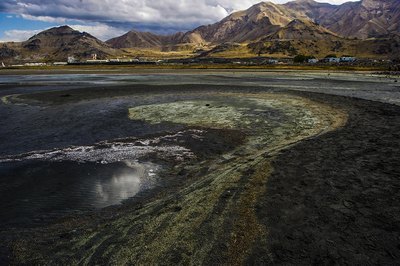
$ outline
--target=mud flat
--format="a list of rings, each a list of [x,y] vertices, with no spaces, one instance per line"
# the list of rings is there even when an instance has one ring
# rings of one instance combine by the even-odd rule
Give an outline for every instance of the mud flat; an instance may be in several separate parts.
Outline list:
[[[123,204],[94,209],[78,209],[79,213],[69,212],[38,226],[4,225],[0,235],[3,243],[0,254],[3,262],[45,264],[245,264],[328,264],[332,263],[391,264],[398,262],[400,255],[400,206],[396,200],[399,196],[400,107],[386,103],[335,95],[327,91],[321,93],[300,91],[299,87],[319,82],[294,76],[292,81],[261,77],[240,78],[239,85],[223,85],[229,77],[209,77],[201,84],[165,86],[130,84],[100,88],[78,87],[34,92],[22,89],[4,94],[3,108],[30,127],[29,122],[13,112],[27,109],[39,118],[49,118],[48,125],[63,132],[65,139],[54,141],[39,151],[40,145],[14,145],[15,152],[5,143],[1,165],[29,162],[63,165],[79,165],[76,171],[91,171],[97,164],[113,170],[114,164],[131,162],[152,180],[151,185],[129,195]],[[94,128],[84,124],[86,130],[98,129],[95,140],[83,137],[77,142],[81,115],[69,110],[91,114],[88,124],[96,124]],[[335,84],[356,90],[363,85],[371,86],[372,81],[339,80],[320,83],[328,91]],[[55,114],[70,118],[68,127],[64,128],[50,118]],[[30,140],[23,133],[19,138]],[[10,176],[4,169],[1,176]],[[280,87],[286,81],[288,88]]]

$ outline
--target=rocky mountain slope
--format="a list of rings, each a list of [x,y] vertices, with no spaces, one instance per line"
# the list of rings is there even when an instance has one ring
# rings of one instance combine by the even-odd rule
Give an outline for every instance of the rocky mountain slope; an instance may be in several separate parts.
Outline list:
[[[288,39],[299,40],[328,40],[326,39],[334,40],[343,39],[339,37],[339,36],[323,27],[309,20],[295,19],[290,22],[290,23],[263,39],[270,40],[277,39],[284,40]]]
[[[322,25],[339,34],[346,37],[356,37],[364,39],[367,38],[387,36],[389,34],[400,33],[400,1],[396,0],[363,0],[359,2],[352,2],[346,3],[338,7],[329,15],[323,17],[320,22]]]
[[[338,6],[331,5],[323,3],[319,3],[312,0],[298,0],[284,5],[284,6],[306,16],[330,30],[342,36],[352,38],[356,37],[363,39],[374,37],[380,37],[395,33],[400,33],[400,1],[394,0],[363,0],[356,2],[348,2]]]
[[[283,6],[267,2],[262,2],[244,11],[235,12],[221,21],[212,25],[202,26],[190,32],[186,33],[182,41],[190,43],[213,43],[213,44],[225,42],[247,42],[256,40],[273,32],[286,25],[291,21],[297,17]]]
[[[286,8],[291,10],[297,14],[308,18],[318,23],[326,16],[331,14],[338,7],[327,3],[323,3],[317,2],[313,0],[295,0],[297,1],[292,1],[285,4],[283,6],[287,7]]]
[[[395,35],[387,36],[384,38],[375,38],[363,40],[359,39],[350,39],[342,37],[330,31],[316,23],[309,20],[295,19],[286,26],[281,28],[275,32],[249,44],[227,43],[218,45],[209,51],[202,54],[202,56],[213,57],[229,57],[252,56],[259,55],[277,57],[292,57],[299,54],[307,55],[311,55],[322,58],[330,54],[335,54],[339,56],[346,55],[350,55],[358,57],[381,58],[396,58],[400,53],[400,35]]]
[[[283,5],[267,2],[261,2],[244,11],[235,12],[219,22],[209,25],[201,26],[182,35],[160,36],[147,33],[132,32],[120,37],[112,39],[108,43],[116,48],[125,47],[153,48],[165,45],[187,44],[200,45],[214,44],[215,45],[227,42],[234,43],[246,43],[253,42],[280,30],[295,19],[308,20],[319,24],[335,34],[343,37],[364,39],[374,37],[384,37],[394,33],[400,33],[400,1],[390,0],[363,0],[359,2],[349,2],[338,6],[325,3],[321,3],[311,0],[297,0]],[[133,41],[128,37],[134,34]]]
[[[226,43],[220,44],[208,52],[202,54],[206,56],[224,56],[230,54],[257,54],[265,54],[273,56],[293,56],[297,54],[305,54],[323,57],[329,54],[343,55],[347,54],[364,57],[387,57],[392,58],[400,55],[400,43],[398,33],[400,29],[396,22],[400,21],[397,14],[400,10],[399,6],[400,1],[376,0],[364,0],[360,2],[353,2],[337,6],[324,3],[319,3],[312,0],[298,0],[282,5],[263,3],[258,4],[247,10],[231,16],[243,18],[248,21],[256,21],[251,19],[255,17],[261,21],[269,19],[271,8],[275,8],[272,25],[263,28],[255,26],[259,35],[253,35],[254,38],[234,39],[225,38]],[[388,19],[385,23],[392,20],[391,25],[386,25],[381,20],[385,13]],[[230,18],[224,20],[208,27],[218,27]],[[239,47],[238,43],[248,43],[247,47],[250,51],[246,50],[243,46]],[[339,15],[346,11],[352,11],[345,15]],[[230,31],[234,32],[238,29],[233,27]],[[275,19],[278,13],[281,19]]]
[[[280,29],[276,32],[267,36],[256,42],[249,44],[254,53],[261,54],[272,54],[277,55],[281,54],[289,56],[294,56],[298,54],[315,55],[313,56],[323,57],[331,53],[336,53],[341,55],[348,53],[354,54],[354,42],[341,37],[335,34],[315,23],[308,20],[295,19],[286,26]]]
[[[167,45],[176,44],[180,42],[183,36],[183,33],[178,33],[171,35],[158,35],[148,32],[140,32],[132,30],[125,34],[119,37],[111,39],[105,42],[114,48],[130,48],[134,47],[139,48],[160,48]]]
[[[59,60],[66,61],[68,56],[74,56],[78,58],[88,58],[92,54],[97,54],[99,58],[115,54],[117,51],[98,39],[87,33],[74,30],[68,26],[61,26],[38,33],[26,41],[22,42],[15,42],[2,44],[0,48],[0,57],[4,60],[12,58],[43,60]]]

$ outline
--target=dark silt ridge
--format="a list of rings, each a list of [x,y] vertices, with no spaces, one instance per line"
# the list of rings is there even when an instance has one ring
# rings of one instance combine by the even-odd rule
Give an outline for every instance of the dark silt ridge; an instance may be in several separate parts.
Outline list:
[[[302,142],[291,148],[282,152],[273,162],[274,171],[268,179],[267,190],[257,206],[257,216],[269,230],[267,241],[257,243],[247,261],[251,264],[288,264],[295,265],[318,264],[391,265],[400,263],[400,207],[398,201],[400,197],[400,107],[369,101],[320,94],[298,93],[309,98],[330,103],[348,111],[349,116],[347,125],[339,130]]]

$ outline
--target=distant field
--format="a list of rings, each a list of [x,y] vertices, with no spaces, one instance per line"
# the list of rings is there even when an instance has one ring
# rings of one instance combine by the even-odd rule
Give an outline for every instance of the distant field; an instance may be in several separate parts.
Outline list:
[[[154,72],[160,70],[164,71],[173,70],[238,70],[243,71],[250,70],[248,71],[281,70],[297,70],[301,71],[306,70],[331,71],[385,71],[388,69],[383,66],[347,66],[325,65],[324,66],[318,65],[259,65],[251,66],[235,64],[191,64],[189,65],[129,65],[125,66],[121,65],[115,66],[109,65],[67,66],[56,66],[34,67],[12,67],[0,69],[0,75],[19,74],[26,74],[59,73],[94,73],[101,72],[99,73],[110,72],[127,73],[137,71],[149,71]]]

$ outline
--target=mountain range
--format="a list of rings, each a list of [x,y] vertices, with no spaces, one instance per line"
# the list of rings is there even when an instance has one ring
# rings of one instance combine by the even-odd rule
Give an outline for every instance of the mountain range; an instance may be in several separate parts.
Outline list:
[[[187,32],[181,32],[169,35],[159,35],[148,32],[131,31],[119,37],[103,42],[88,34],[76,31],[67,26],[49,29],[34,36],[25,42],[0,44],[0,60],[22,58],[48,60],[64,60],[68,56],[75,56],[79,58],[85,58],[95,53],[100,57],[107,57],[127,55],[133,50],[174,51],[185,51],[189,54],[200,51],[200,56],[253,56],[257,54],[276,56],[292,56],[298,54],[310,54],[318,56],[323,56],[330,53],[347,54],[363,57],[392,58],[400,54],[400,1],[394,0],[363,0],[356,2],[348,2],[341,5],[334,5],[316,2],[312,0],[298,0],[284,4],[276,4],[269,2],[262,2],[253,6],[246,10],[235,12],[217,23],[202,26]]]

